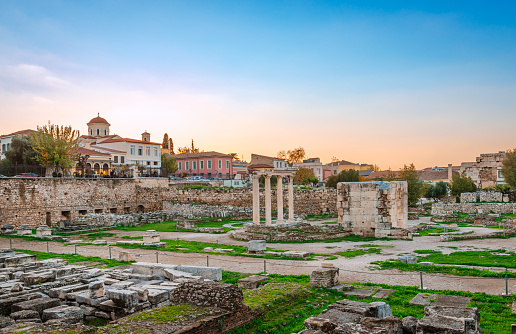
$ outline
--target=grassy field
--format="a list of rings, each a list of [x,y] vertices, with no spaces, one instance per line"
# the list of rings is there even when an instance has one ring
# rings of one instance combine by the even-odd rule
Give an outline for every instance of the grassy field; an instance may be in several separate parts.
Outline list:
[[[129,245],[117,245],[117,247],[132,249],[140,248],[141,249],[150,249],[160,251],[164,251],[186,253],[203,253],[216,255],[239,256],[258,258],[269,259],[294,260],[314,260],[314,256],[322,256],[327,260],[337,259],[336,255],[326,254],[319,254],[311,253],[308,259],[300,259],[283,256],[275,256],[266,254],[262,255],[247,254],[247,248],[243,246],[201,242],[193,241],[162,239],[161,241],[167,244],[166,248],[158,248],[154,246],[145,246],[137,244]],[[216,248],[233,249],[235,252],[226,253],[212,252],[203,250],[208,247]],[[131,237],[131,239],[139,239],[143,237]],[[277,249],[272,251],[278,251]]]
[[[432,250],[420,250],[414,252],[426,256],[418,257],[418,262],[432,262],[438,265],[405,264],[396,260],[381,261],[373,262],[383,269],[397,269],[401,271],[422,271],[428,273],[440,273],[461,276],[490,277],[503,278],[507,276],[515,279],[516,273],[507,271],[501,272],[496,272],[471,268],[467,268],[448,266],[440,266],[437,264],[448,264],[487,267],[516,268],[516,253],[508,252],[502,249],[491,251],[459,251],[448,254],[444,254],[440,251]]]
[[[98,257],[91,257],[79,255],[69,254],[53,253],[49,253],[29,250],[21,249],[14,249],[15,251],[22,252],[28,254],[32,254],[37,256],[37,260],[41,260],[53,258],[61,258],[65,260],[69,263],[88,262],[97,263],[105,267],[113,267],[121,265],[127,265],[132,262],[124,262],[116,260],[105,259]]]
[[[366,248],[352,249],[341,252],[338,252],[337,254],[346,258],[351,258],[368,254],[381,254],[381,248],[367,247]]]
[[[246,304],[262,314],[250,323],[228,333],[233,334],[271,333],[288,334],[304,330],[304,320],[313,315],[317,315],[326,309],[328,305],[344,298],[342,294],[329,289],[318,289],[309,287],[309,275],[270,275],[272,284],[271,286],[266,285],[260,289],[245,291],[244,295]],[[510,304],[516,299],[513,295],[507,298],[479,293],[473,293],[458,291],[445,291],[423,290],[427,293],[431,293],[472,297],[472,302],[469,306],[478,307],[480,312],[482,332],[492,334],[510,332],[511,324],[516,322],[516,315],[511,312]],[[410,300],[421,291],[418,287],[392,286],[380,284],[373,285],[395,290],[394,294],[382,300],[372,298],[360,299],[346,296],[345,298],[367,302],[384,301],[390,305],[394,316],[400,317],[413,316],[421,319],[424,315],[424,306],[413,305],[409,304]],[[244,277],[237,273],[224,272],[223,277],[225,282],[235,284],[237,277]]]
[[[159,232],[196,232],[195,230],[185,229],[177,229],[177,221],[165,221],[167,222],[145,224],[145,225],[129,227],[117,227],[116,230],[127,231],[140,231],[155,230]],[[231,223],[239,223],[243,224],[242,220],[224,220],[222,221],[214,221],[200,222],[196,224],[196,228],[206,228],[210,227],[221,228],[226,224]],[[226,233],[232,229],[229,228],[224,228],[224,233]]]

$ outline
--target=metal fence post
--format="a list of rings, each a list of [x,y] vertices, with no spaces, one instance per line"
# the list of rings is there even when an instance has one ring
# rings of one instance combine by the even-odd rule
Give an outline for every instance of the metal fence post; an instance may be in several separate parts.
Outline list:
[[[157,250],[156,253],[156,263],[159,263],[158,252]]]
[[[111,246],[107,247],[109,248],[109,259],[111,260],[112,259],[111,250]]]
[[[77,245],[76,244],[74,245],[75,251],[75,255],[77,255]]]
[[[207,267],[209,267],[209,257],[207,254]]]
[[[421,289],[423,289],[423,273],[424,272],[420,271],[420,277],[421,285]]]
[[[47,253],[49,253],[49,242],[47,241],[46,243]]]
[[[268,274],[266,272],[266,260],[264,260],[264,274]]]
[[[12,251],[12,239],[11,238],[9,239],[10,243],[10,248]]]
[[[505,275],[505,284],[506,292],[506,296],[509,296],[508,289],[508,275]]]

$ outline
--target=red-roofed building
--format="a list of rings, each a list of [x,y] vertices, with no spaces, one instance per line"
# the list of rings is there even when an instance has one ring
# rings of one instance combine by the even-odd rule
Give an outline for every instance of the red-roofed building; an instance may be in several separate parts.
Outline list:
[[[99,115],[92,119],[87,123],[88,129],[88,135],[82,135],[79,139],[81,147],[88,150],[97,152],[101,155],[95,155],[96,159],[93,159],[91,153],[87,163],[87,168],[94,171],[97,174],[108,174],[112,171],[126,170],[128,167],[138,165],[140,170],[144,169],[143,174],[149,174],[153,175],[160,174],[161,162],[161,143],[150,142],[150,134],[146,130],[142,135],[142,139],[124,138],[115,134],[110,134],[110,128],[111,124],[105,119]],[[99,157],[105,157],[106,155],[110,157],[105,161],[97,161]]]
[[[196,150],[193,152],[187,151],[186,153],[173,155],[165,154],[174,158],[178,167],[178,169],[175,174],[177,176],[200,176],[209,179],[217,178],[222,179],[233,179],[234,175],[232,161],[234,157],[230,155],[212,151],[206,152],[200,152]]]

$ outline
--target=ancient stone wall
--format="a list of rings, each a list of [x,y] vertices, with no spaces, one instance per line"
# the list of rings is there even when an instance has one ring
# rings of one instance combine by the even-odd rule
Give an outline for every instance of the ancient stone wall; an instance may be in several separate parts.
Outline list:
[[[461,203],[487,202],[513,202],[516,198],[516,192],[511,192],[505,193],[493,191],[476,191],[478,192],[464,193],[461,194]]]
[[[479,213],[479,209],[481,213],[514,213],[516,209],[516,203],[451,203],[447,204],[443,203],[434,203],[432,206],[431,214],[436,215],[441,215],[453,214],[454,212],[471,213]]]
[[[375,231],[380,223],[390,223],[393,228],[408,228],[408,193],[407,182],[403,181],[383,182],[345,182],[337,184],[337,203],[339,222],[344,226],[350,227],[355,235],[370,236],[375,236]],[[383,226],[381,230],[386,230]]]
[[[502,167],[503,160],[505,159],[506,153],[502,151],[497,153],[482,154],[476,158],[476,162],[470,162],[461,164],[460,172],[471,178],[479,189],[495,186],[498,180],[498,168]]]
[[[236,207],[231,210],[250,214],[252,206],[252,189],[225,189],[215,188],[193,189],[181,189],[169,187],[162,187],[164,181],[150,178],[132,179],[62,179],[46,178],[34,179],[12,178],[1,178],[0,183],[0,224],[11,224],[16,227],[25,224],[35,227],[44,224],[51,226],[59,226],[62,220],[76,221],[79,216],[94,213],[106,213],[121,214],[151,212],[163,210],[163,202],[172,202],[182,204],[202,204],[211,206]],[[336,213],[336,192],[333,188],[326,190],[294,190],[294,206],[296,214],[309,214]],[[272,208],[276,209],[276,190],[272,194]],[[262,207],[264,207],[264,197],[263,192],[260,197]],[[221,208],[220,213],[228,212],[228,208]],[[288,203],[286,190],[283,203]],[[159,185],[155,187],[144,187],[140,185]]]
[[[242,301],[244,297],[241,289],[233,285],[224,283],[207,281],[205,282],[187,282],[183,283],[171,292],[170,300],[175,303],[187,303],[203,307],[216,307],[233,311],[237,310],[245,306]]]

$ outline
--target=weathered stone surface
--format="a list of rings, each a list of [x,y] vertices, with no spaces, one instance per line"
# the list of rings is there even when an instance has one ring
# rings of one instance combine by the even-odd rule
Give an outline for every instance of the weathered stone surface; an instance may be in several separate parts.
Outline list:
[[[357,314],[363,317],[378,317],[378,306],[369,304],[371,303],[360,302],[349,300],[344,299],[336,302],[336,303],[328,306],[328,309],[335,309],[344,312]]]
[[[118,260],[124,262],[132,262],[136,260],[132,257],[132,255],[127,252],[120,252],[119,255]]]
[[[465,326],[464,321],[460,319],[441,317],[429,317],[425,316],[424,318],[419,320],[417,326],[416,330],[416,334],[446,333],[447,334],[465,334]]]
[[[477,308],[460,307],[454,306],[455,307],[437,306],[429,306],[425,308],[425,317],[440,318],[444,318],[459,319],[463,321],[465,329],[467,333],[480,333],[480,316],[479,312]]]
[[[296,258],[308,258],[309,256],[309,252],[301,251],[287,251],[282,254],[284,256]]]
[[[32,272],[24,273],[18,278],[26,285],[34,285],[46,282],[54,281],[55,279],[54,273],[51,271],[46,271],[37,273]]]
[[[375,306],[376,306],[378,310],[377,313],[377,318],[382,318],[391,317],[393,316],[392,313],[390,306],[384,302],[373,302],[369,304]]]
[[[174,303],[190,303],[198,306],[211,307],[217,307],[230,310],[235,310],[244,307],[242,290],[235,286],[230,284],[215,282],[208,282],[187,282],[183,283],[178,287],[171,291],[170,301]]]
[[[323,332],[324,333],[332,333],[336,326],[329,320],[324,318],[314,317],[313,316],[305,320],[305,328],[311,330],[318,330]]]
[[[338,268],[319,268],[311,272],[310,281],[310,287],[323,287],[330,288],[338,284],[338,280],[339,270]]]
[[[170,298],[170,292],[169,290],[149,289],[148,290],[148,300],[151,304],[156,305],[169,300]]]
[[[470,297],[457,296],[445,295],[437,295],[435,301],[430,305],[435,306],[447,306],[460,307],[464,307],[471,302],[472,298]]]
[[[418,319],[412,316],[408,316],[404,318],[403,317],[402,324],[403,334],[416,334],[416,330],[418,321]]]
[[[0,316],[0,329],[2,328],[6,328],[10,326],[14,325],[15,321],[12,319],[8,317]]]
[[[148,296],[149,292],[148,289],[140,287],[131,286],[131,287],[127,288],[132,291],[136,291],[138,295],[138,298],[139,302],[145,302],[148,300]]]
[[[242,289],[255,289],[264,284],[269,280],[269,277],[265,275],[253,275],[238,280],[238,287]]]
[[[105,292],[105,286],[103,281],[96,281],[89,283],[88,287],[90,294],[90,298],[99,298],[104,296]]]
[[[36,293],[26,293],[28,294],[24,294],[17,296],[6,298],[0,299],[0,315],[8,316],[11,312],[11,306],[17,303],[30,300],[37,299],[42,297],[40,294]]]
[[[106,290],[106,297],[114,302],[116,306],[123,308],[131,308],[135,307],[138,303],[138,294],[136,291],[124,290],[108,289],[110,290]]]
[[[251,240],[247,242],[247,247],[249,252],[252,253],[261,253],[265,251],[266,249],[266,241],[264,240]]]
[[[23,291],[23,286],[19,283],[15,283],[11,288],[10,292],[18,292]]]
[[[30,300],[17,303],[12,305],[11,312],[16,312],[24,310],[32,310],[37,312],[41,315],[45,309],[52,308],[60,305],[61,303],[59,299],[53,298],[39,298]]]
[[[11,313],[10,317],[15,320],[26,319],[33,319],[37,318],[39,319],[41,315],[40,314],[38,311],[32,310],[20,310],[22,311],[18,311]]]
[[[426,293],[419,293],[408,303],[415,305],[422,305],[424,306],[429,305],[436,300],[437,296],[438,295]]]
[[[366,289],[361,289],[353,288],[352,290],[343,292],[343,293],[347,295],[351,295],[360,298],[367,298],[372,296],[374,292],[374,290]]]
[[[387,298],[395,292],[395,290],[389,289],[381,289],[377,291],[372,297],[378,299],[383,299]]]
[[[45,321],[52,319],[72,318],[77,320],[77,322],[82,321],[84,316],[83,311],[80,307],[74,306],[69,306],[63,305],[65,306],[59,306],[51,308],[44,310],[42,316],[42,320]]]

